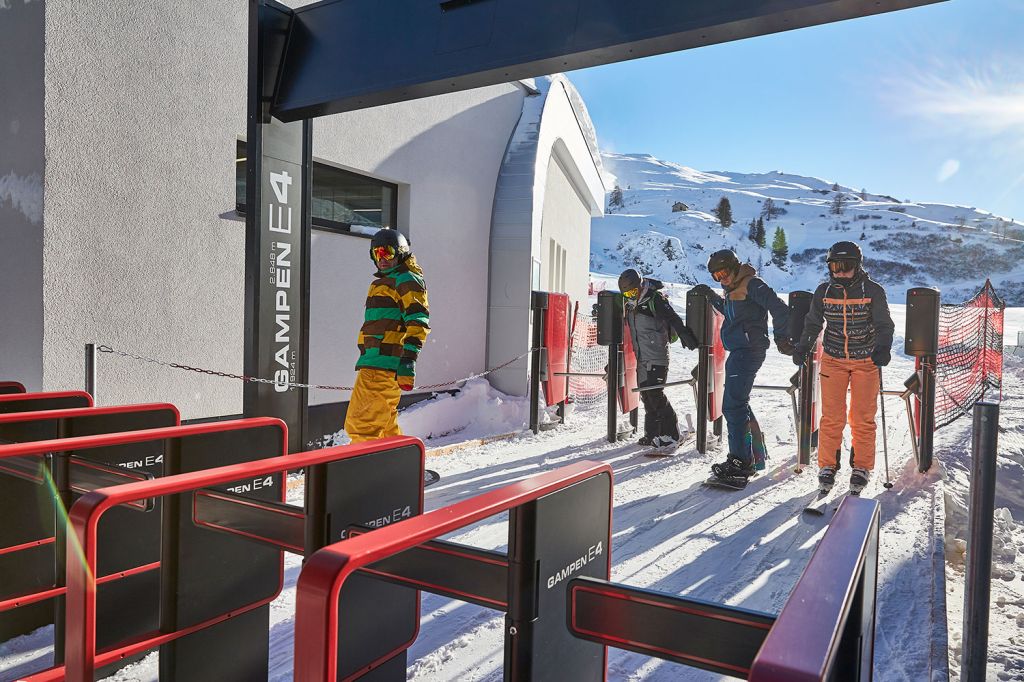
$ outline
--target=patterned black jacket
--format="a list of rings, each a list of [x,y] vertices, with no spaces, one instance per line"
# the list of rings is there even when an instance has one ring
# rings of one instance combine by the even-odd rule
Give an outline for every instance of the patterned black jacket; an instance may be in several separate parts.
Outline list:
[[[893,340],[894,326],[888,307],[885,290],[861,269],[852,278],[842,279],[829,276],[830,280],[819,285],[814,294],[798,347],[802,349],[810,349],[824,326],[823,350],[827,355],[840,359],[867,359],[876,348],[890,348]]]

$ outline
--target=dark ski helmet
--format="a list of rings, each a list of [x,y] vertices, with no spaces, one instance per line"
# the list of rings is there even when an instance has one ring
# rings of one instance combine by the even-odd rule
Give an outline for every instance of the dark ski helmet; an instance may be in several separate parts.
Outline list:
[[[832,245],[827,252],[826,261],[828,263],[843,261],[852,261],[855,268],[860,266],[862,262],[862,253],[861,249],[857,243],[849,241],[841,241]]]
[[[736,253],[728,249],[724,249],[712,253],[708,260],[707,267],[709,273],[713,274],[722,270],[727,270],[731,272],[735,272],[740,268],[740,263]]]
[[[643,280],[641,274],[635,269],[631,268],[622,272],[618,279],[618,285],[619,291],[623,293],[642,286]]]
[[[408,242],[405,236],[396,230],[388,228],[384,228],[376,232],[371,239],[370,250],[370,258],[376,266],[378,260],[375,256],[375,251],[379,248],[384,248],[389,247],[393,250],[395,258],[400,262],[406,260],[411,254],[411,250]]]

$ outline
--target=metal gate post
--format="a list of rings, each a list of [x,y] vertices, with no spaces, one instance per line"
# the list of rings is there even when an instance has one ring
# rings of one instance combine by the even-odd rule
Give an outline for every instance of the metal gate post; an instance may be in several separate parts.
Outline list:
[[[85,391],[91,395],[93,399],[93,405],[97,405],[97,396],[96,392],[97,378],[97,349],[96,344],[89,343],[85,345]]]
[[[963,632],[963,655],[961,677],[965,682],[984,682],[986,675],[990,598],[990,583],[992,572],[993,526],[999,411],[999,403],[977,402],[973,411],[972,456],[970,487],[969,528]]]
[[[545,311],[548,306],[548,292],[534,291],[531,294],[532,326],[530,387],[529,392],[530,400],[529,417],[530,421],[529,426],[535,435],[540,432],[539,415],[540,389],[542,368],[544,364],[543,349]]]

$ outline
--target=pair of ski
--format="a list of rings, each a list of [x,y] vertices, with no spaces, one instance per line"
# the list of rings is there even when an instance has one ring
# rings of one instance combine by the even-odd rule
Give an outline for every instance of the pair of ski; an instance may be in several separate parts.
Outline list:
[[[853,491],[847,490],[845,494],[838,487],[834,486],[830,491],[819,491],[815,499],[813,500],[804,507],[803,512],[813,515],[820,516],[825,515],[830,509],[834,514],[843,500],[847,495],[856,497],[860,497],[860,491]]]

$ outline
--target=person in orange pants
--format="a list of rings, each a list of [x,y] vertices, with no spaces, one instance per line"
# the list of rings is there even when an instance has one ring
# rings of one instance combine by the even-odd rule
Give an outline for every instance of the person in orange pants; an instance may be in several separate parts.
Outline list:
[[[875,464],[876,414],[880,384],[880,368],[890,362],[894,328],[883,287],[871,279],[862,266],[862,251],[855,242],[842,241],[829,248],[826,260],[829,270],[829,280],[817,287],[804,323],[804,330],[793,354],[794,364],[803,365],[824,326],[823,355],[820,370],[822,405],[818,442],[819,486],[823,493],[832,488],[840,462],[839,453],[848,416],[852,432],[853,469],[850,479],[850,492],[857,495],[866,485]],[[848,388],[852,397],[848,411],[846,397]]]
[[[353,443],[400,435],[397,408],[403,391],[411,391],[414,386],[415,364],[429,331],[428,302],[423,275],[405,237],[395,230],[385,228],[377,232],[371,240],[370,254],[377,271],[368,291],[363,322],[358,339],[360,355],[356,365],[357,375],[347,410],[344,428]]]

